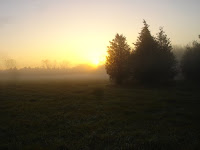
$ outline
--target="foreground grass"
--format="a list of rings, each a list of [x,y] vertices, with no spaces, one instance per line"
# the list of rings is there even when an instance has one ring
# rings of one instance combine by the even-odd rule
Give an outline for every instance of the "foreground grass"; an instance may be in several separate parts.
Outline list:
[[[93,150],[111,149],[122,150],[128,149],[141,150],[194,150],[200,149],[199,138],[200,140],[200,122],[199,118],[200,114],[200,94],[197,87],[193,87],[179,83],[173,86],[162,88],[136,86],[131,88],[125,87],[116,87],[109,85],[107,81],[101,80],[75,81],[30,81],[6,84],[1,81],[0,86],[0,149],[47,149],[70,150],[76,149]]]

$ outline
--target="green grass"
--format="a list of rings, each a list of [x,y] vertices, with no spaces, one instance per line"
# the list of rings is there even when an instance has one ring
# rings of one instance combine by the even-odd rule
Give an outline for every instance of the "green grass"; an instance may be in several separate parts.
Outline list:
[[[0,82],[0,149],[18,149],[43,150],[47,149],[68,150],[101,150],[106,149],[115,150],[126,150],[130,149],[137,150],[194,150],[200,149],[199,138],[200,140],[200,93],[197,87],[180,83],[166,87],[144,87],[140,86],[126,87],[117,87],[110,85],[108,81],[102,80],[83,80],[73,81],[62,80],[58,81],[31,81],[12,83]]]

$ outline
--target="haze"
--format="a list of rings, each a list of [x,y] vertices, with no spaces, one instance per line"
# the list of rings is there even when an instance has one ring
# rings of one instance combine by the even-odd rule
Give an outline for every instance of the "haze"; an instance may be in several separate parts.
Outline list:
[[[24,66],[36,67],[41,65],[41,61],[47,59],[59,62],[67,61],[70,65],[85,64],[98,65],[104,63],[108,44],[109,46],[109,41],[113,39],[116,33],[121,33],[125,35],[130,45],[135,42],[142,26],[142,20],[144,19],[149,23],[152,34],[157,34],[159,26],[163,26],[168,36],[171,40],[173,45],[185,45],[194,40],[196,40],[199,33],[199,26],[200,22],[199,17],[199,12],[200,0],[167,0],[163,1],[157,0],[89,0],[7,0],[0,0],[0,59],[8,58],[16,60],[18,67],[26,67]]]

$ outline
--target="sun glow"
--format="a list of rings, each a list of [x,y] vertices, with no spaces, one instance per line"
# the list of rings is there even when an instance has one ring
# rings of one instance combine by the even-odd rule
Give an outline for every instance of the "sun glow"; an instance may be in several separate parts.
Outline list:
[[[99,53],[98,51],[95,52],[97,53],[93,52],[93,54],[92,54],[88,57],[89,61],[89,65],[90,63],[93,67],[97,67],[104,64],[105,62],[105,55],[103,53]]]
[[[100,65],[100,62],[98,58],[93,58],[91,61],[92,66],[97,67]]]

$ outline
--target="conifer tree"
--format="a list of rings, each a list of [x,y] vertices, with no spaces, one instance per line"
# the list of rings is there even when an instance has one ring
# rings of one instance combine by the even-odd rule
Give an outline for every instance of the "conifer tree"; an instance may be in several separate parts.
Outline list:
[[[108,48],[107,53],[108,51],[108,55],[106,58],[106,69],[107,73],[110,77],[111,81],[112,80],[117,84],[122,84],[123,81],[128,77],[129,73],[128,63],[130,55],[130,48],[128,44],[127,45],[126,37],[122,35],[116,34],[115,39],[114,38],[111,42],[110,40],[110,46],[106,47]]]
[[[161,28],[159,33],[158,33],[156,38],[152,36],[149,29],[149,25],[147,24],[145,20],[144,21],[144,27],[143,27],[135,45],[135,49],[133,51],[131,55],[131,75],[133,78],[142,82],[149,82],[153,83],[158,82],[165,81],[173,78],[175,74],[175,65],[176,63],[175,58],[172,52],[172,48],[170,42],[170,41],[167,37],[162,28]]]
[[[181,66],[182,72],[185,78],[186,79],[196,81],[200,81],[200,43],[199,43],[196,41],[194,41],[192,45],[193,46],[188,46],[187,49],[184,54],[181,61]]]

